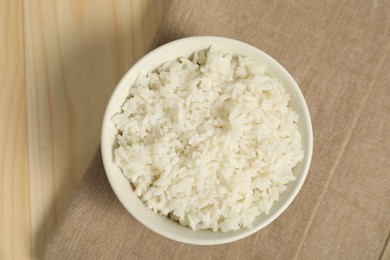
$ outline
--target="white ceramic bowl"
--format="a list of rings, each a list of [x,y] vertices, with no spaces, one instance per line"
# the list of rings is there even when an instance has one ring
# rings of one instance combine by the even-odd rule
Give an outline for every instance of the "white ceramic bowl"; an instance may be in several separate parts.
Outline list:
[[[309,170],[312,153],[313,140],[311,120],[305,100],[297,84],[289,73],[274,59],[262,51],[248,44],[235,40],[227,38],[208,36],[185,38],[168,43],[150,52],[137,62],[124,76],[112,94],[106,109],[103,121],[101,141],[101,147],[104,166],[108,179],[116,195],[124,207],[141,223],[155,232],[168,238],[185,243],[203,245],[213,245],[231,242],[248,236],[266,226],[281,214],[291,203],[301,188]],[[223,52],[255,57],[265,65],[267,74],[278,79],[284,86],[291,98],[290,104],[299,116],[298,126],[302,136],[302,143],[305,155],[302,162],[293,169],[297,180],[289,184],[286,191],[281,195],[280,200],[273,205],[269,215],[261,215],[255,221],[252,229],[243,228],[237,231],[225,232],[214,232],[210,230],[194,231],[158,214],[147,208],[135,194],[129,182],[122,174],[120,169],[114,164],[113,151],[116,145],[115,138],[117,131],[110,119],[120,111],[120,107],[128,96],[128,92],[140,71],[147,72],[153,70],[166,61],[185,56],[189,56],[196,51],[207,48],[211,45]]]

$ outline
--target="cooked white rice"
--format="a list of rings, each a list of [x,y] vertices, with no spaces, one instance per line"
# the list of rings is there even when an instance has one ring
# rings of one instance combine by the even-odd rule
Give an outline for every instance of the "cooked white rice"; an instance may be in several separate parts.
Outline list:
[[[115,161],[132,184],[136,193],[149,208],[196,230],[201,229],[209,229],[226,232],[244,227],[251,228],[255,218],[261,214],[269,214],[271,207],[285,189],[287,184],[295,179],[292,169],[303,157],[300,134],[296,123],[298,119],[297,115],[288,105],[290,98],[281,84],[274,78],[267,75],[264,66],[258,61],[251,58],[218,52],[212,48],[195,53],[192,57],[166,62],[152,72],[139,75],[133,86],[129,87],[129,97],[122,106],[122,112],[114,116],[113,120],[118,130],[117,140],[118,146],[115,150]]]

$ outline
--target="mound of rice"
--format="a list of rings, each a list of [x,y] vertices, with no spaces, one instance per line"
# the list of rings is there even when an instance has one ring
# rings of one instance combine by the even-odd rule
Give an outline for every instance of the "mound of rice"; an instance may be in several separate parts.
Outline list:
[[[149,208],[195,230],[202,229],[211,229],[216,232],[236,230],[243,227],[251,228],[255,218],[261,214],[269,214],[271,207],[285,189],[287,184],[295,179],[292,169],[303,157],[300,134],[296,123],[298,119],[297,115],[288,105],[290,98],[281,84],[275,79],[267,75],[264,67],[256,60],[246,57],[218,52],[211,48],[194,53],[191,57],[166,62],[152,72],[140,74],[129,92],[129,97],[122,106],[122,112],[112,118],[118,131],[117,140],[118,145],[114,153],[116,163],[130,181],[136,193]]]

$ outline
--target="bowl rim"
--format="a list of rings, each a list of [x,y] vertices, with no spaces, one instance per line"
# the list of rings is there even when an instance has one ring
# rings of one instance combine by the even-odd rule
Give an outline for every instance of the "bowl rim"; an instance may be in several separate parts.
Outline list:
[[[283,213],[296,197],[307,177],[312,159],[313,145],[313,132],[310,114],[305,100],[300,88],[294,79],[290,74],[279,62],[263,51],[247,43],[235,39],[217,36],[192,36],[172,41],[156,48],[145,55],[130,67],[130,68],[123,76],[112,93],[106,106],[102,123],[101,136],[101,152],[104,169],[110,185],[116,196],[125,209],[139,222],[154,232],[167,238],[180,242],[197,245],[214,245],[228,243],[238,240],[251,235],[268,225]],[[130,75],[134,73],[139,73],[139,68],[144,62],[158,53],[171,48],[176,45],[185,44],[197,40],[204,40],[209,41],[211,46],[213,41],[225,41],[230,44],[238,44],[246,48],[252,49],[251,51],[257,52],[260,56],[265,57],[285,75],[295,91],[304,116],[303,125],[307,132],[306,141],[306,150],[303,146],[307,160],[302,161],[303,165],[300,178],[295,181],[290,195],[285,199],[271,216],[269,215],[257,226],[246,230],[246,232],[238,233],[228,237],[224,237],[217,240],[201,240],[191,237],[184,237],[175,235],[174,233],[164,232],[162,230],[147,224],[142,217],[134,213],[125,203],[125,199],[114,184],[114,177],[108,169],[111,163],[112,151],[112,147],[106,147],[106,142],[104,141],[106,137],[107,125],[111,123],[111,116],[109,108],[113,106],[114,100],[120,90],[126,86],[125,84]]]

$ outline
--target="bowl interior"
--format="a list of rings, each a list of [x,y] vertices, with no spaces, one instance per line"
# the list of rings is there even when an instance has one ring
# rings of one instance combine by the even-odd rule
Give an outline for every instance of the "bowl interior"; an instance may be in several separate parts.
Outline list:
[[[103,121],[101,143],[102,156],[105,170],[110,183],[116,195],[125,208],[140,222],[158,234],[178,241],[192,244],[207,245],[231,242],[247,236],[257,231],[267,225],[284,211],[296,196],[306,177],[310,164],[312,152],[312,130],[310,117],[305,100],[297,84],[291,76],[281,65],[268,55],[254,47],[245,43],[227,38],[207,36],[180,39],[162,46],[154,50],[145,56],[134,65],[122,79],[114,91],[107,106]],[[298,126],[302,136],[302,142],[304,153],[304,158],[293,170],[297,180],[287,185],[287,190],[281,195],[280,200],[273,205],[269,215],[261,215],[254,221],[252,230],[244,228],[237,231],[225,232],[215,232],[208,230],[194,231],[155,213],[146,207],[134,193],[128,180],[122,174],[120,169],[115,164],[113,158],[113,151],[116,146],[115,138],[117,131],[111,119],[116,113],[120,112],[120,107],[128,96],[128,92],[139,72],[146,72],[154,70],[165,61],[177,59],[178,57],[189,56],[197,51],[210,47],[210,45],[221,51],[238,55],[251,56],[260,60],[266,68],[266,73],[280,81],[290,95],[291,99],[290,104],[299,116]]]

